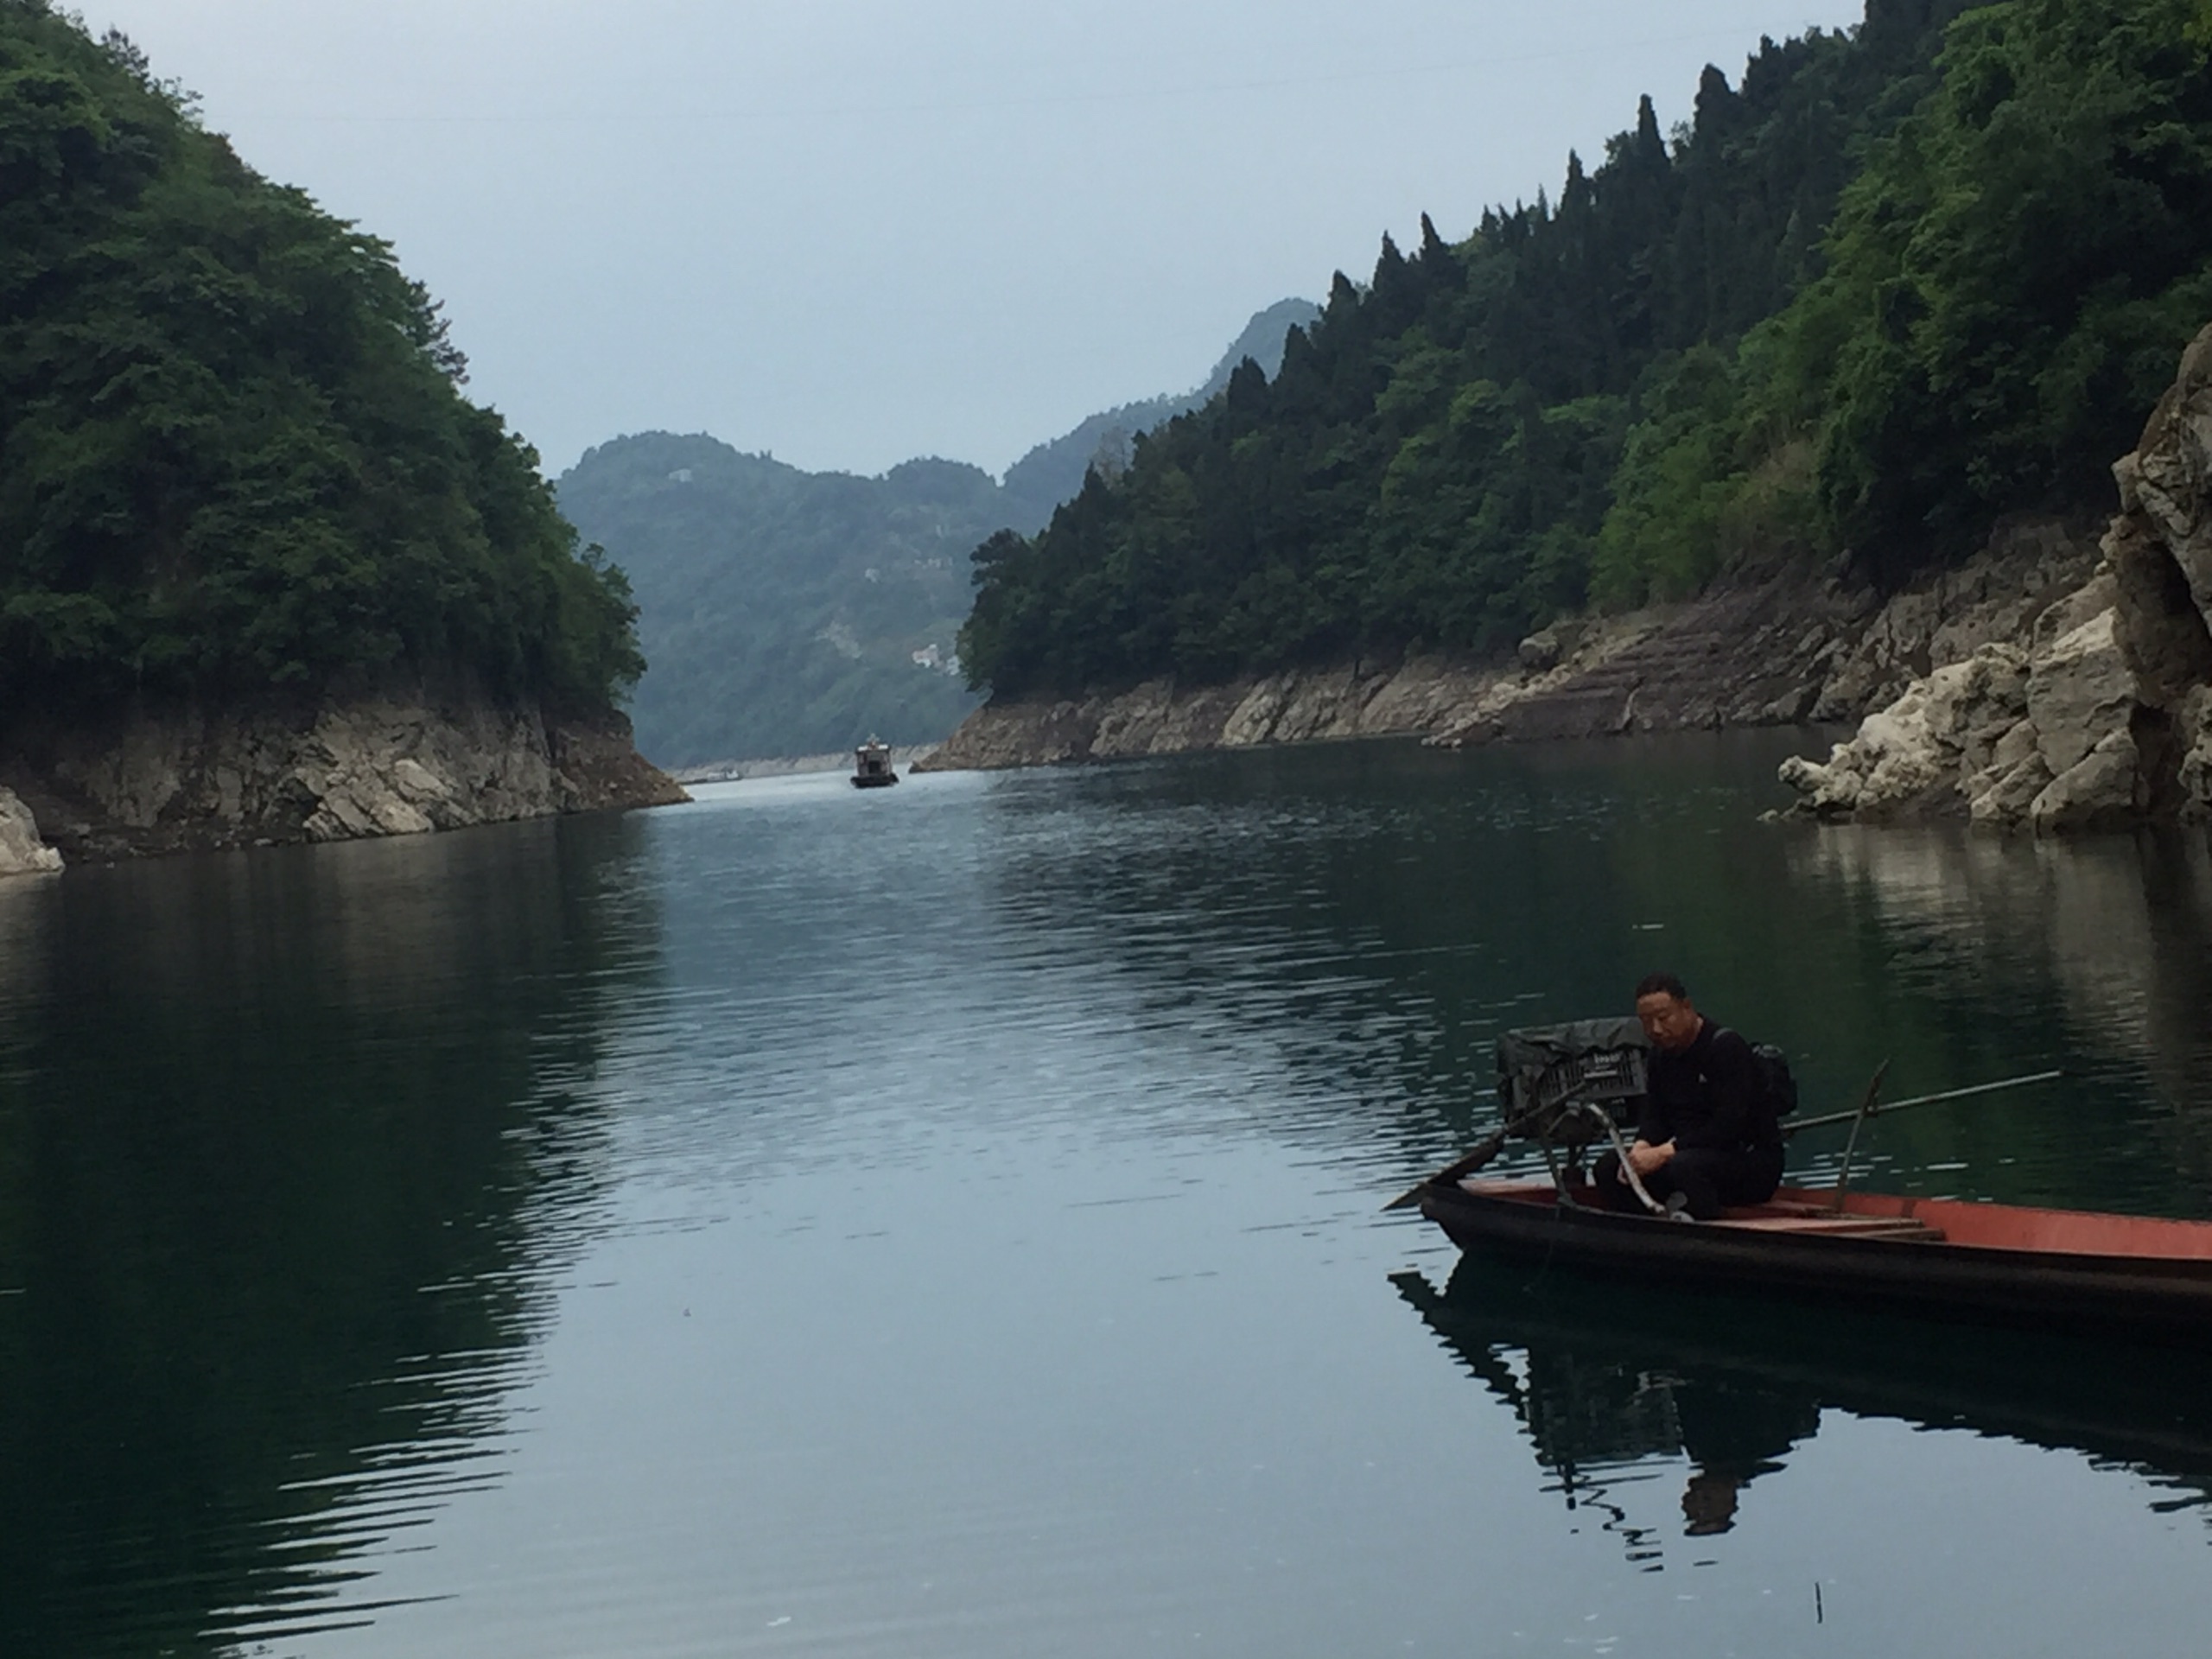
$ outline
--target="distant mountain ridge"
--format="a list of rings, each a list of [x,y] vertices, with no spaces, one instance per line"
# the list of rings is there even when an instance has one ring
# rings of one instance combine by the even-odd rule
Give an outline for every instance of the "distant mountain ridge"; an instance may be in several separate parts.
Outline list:
[[[648,664],[631,709],[640,751],[671,766],[833,752],[874,734],[897,745],[941,740],[981,701],[967,687],[953,645],[971,601],[970,551],[1001,529],[1034,532],[1076,492],[1103,448],[1109,465],[1135,436],[1208,401],[1249,356],[1267,373],[1280,365],[1287,330],[1319,315],[1311,302],[1287,299],[1255,315],[1205,383],[1191,392],[1132,404],[1091,416],[1068,434],[1031,450],[998,481],[979,467],[937,458],[909,460],[876,478],[804,470],[705,435],[652,432],[618,437],[588,451],[556,483],[560,511],[629,578],[639,607],[638,640]]]
[[[878,479],[810,473],[701,435],[649,433],[619,438],[588,451],[556,486],[563,512],[628,575],[639,607],[639,639],[649,663],[631,708],[642,748],[672,766],[826,752],[874,734],[896,744],[943,737],[976,701],[955,676],[913,662],[933,644],[948,655],[969,599],[968,552],[1006,518],[997,483],[979,467],[938,460],[909,461]]]
[[[1131,439],[1205,404],[1225,389],[1233,372],[1249,357],[1271,380],[1280,369],[1289,328],[1309,327],[1320,315],[1320,308],[1310,301],[1288,297],[1255,315],[1199,387],[1180,396],[1168,395],[1122,405],[1090,416],[1065,435],[1034,447],[1007,469],[1003,489],[1021,513],[1007,526],[1032,535],[1049,520],[1053,509],[1076,494],[1090,466],[1104,452],[1108,458],[1125,467]]]

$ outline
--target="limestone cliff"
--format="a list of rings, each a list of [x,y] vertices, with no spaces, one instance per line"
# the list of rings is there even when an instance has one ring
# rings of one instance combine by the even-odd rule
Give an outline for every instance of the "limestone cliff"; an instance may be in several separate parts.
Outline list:
[[[2113,826],[2160,817],[2212,817],[2212,327],[2187,348],[2177,379],[2156,408],[2136,450],[2114,465],[2120,507],[2101,543],[2102,559],[2079,589],[2045,608],[2012,638],[1997,639],[1916,681],[1821,762],[1798,758],[1784,764],[1781,778],[1800,793],[1798,810],[1819,817],[1885,820],[1963,813],[1981,824],[2055,830]]]
[[[415,688],[308,704],[277,703],[214,710],[194,707],[122,710],[79,722],[22,721],[0,739],[0,819],[9,798],[29,809],[41,836],[71,860],[207,848],[410,834],[565,812],[674,803],[686,798],[680,787],[637,754],[620,715],[566,721],[470,692]]]

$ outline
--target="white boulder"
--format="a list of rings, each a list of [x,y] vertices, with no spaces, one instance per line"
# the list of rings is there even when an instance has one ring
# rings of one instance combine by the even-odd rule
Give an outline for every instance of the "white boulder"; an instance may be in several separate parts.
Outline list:
[[[41,841],[33,813],[12,791],[0,786],[0,877],[60,872],[64,863],[59,852]]]

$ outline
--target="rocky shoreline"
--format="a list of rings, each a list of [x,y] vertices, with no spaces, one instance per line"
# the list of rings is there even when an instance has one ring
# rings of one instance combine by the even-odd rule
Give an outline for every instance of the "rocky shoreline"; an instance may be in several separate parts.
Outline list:
[[[626,719],[616,713],[569,719],[469,691],[413,687],[312,704],[275,702],[249,709],[136,709],[82,723],[23,722],[0,739],[0,874],[42,873],[74,861],[221,848],[405,835],[563,813],[673,804],[688,798],[680,785],[636,753]]]
[[[1433,656],[1338,664],[1190,688],[1163,679],[1089,697],[995,699],[973,715],[919,769],[997,769],[1328,739],[1415,735],[1441,746],[1855,720],[1902,696],[1920,675],[2031,628],[2094,572],[2099,556],[2088,527],[2035,518],[2001,525],[1986,549],[1961,568],[1932,575],[1885,600],[1838,570],[1792,569],[1738,580],[1691,602],[1560,624],[1523,641],[1514,661],[1485,663]]]
[[[1984,643],[1966,658],[1938,665],[1872,715],[1825,760],[1786,762],[1781,776],[1801,797],[1795,811],[1821,817],[1882,821],[1962,815],[1982,825],[2053,831],[2212,819],[2212,327],[2187,348],[2177,378],[2154,410],[2136,450],[2113,465],[2120,507],[2101,541],[2101,559],[2076,589],[2050,607],[2024,631]]]
[[[1845,567],[1738,576],[1689,604],[1561,622],[1522,642],[1516,661],[1484,663],[1434,657],[1344,664],[1195,687],[1165,679],[1081,697],[993,698],[919,768],[989,770],[1318,740],[1402,734],[1446,746],[1752,725],[1859,721],[1857,734],[1821,761],[1799,757],[1781,768],[1800,816],[1883,822],[1960,816],[1991,828],[2062,831],[2212,818],[2212,327],[2194,340],[2134,452],[2114,465],[2121,509],[2107,527],[2028,518],[2002,523],[1973,559],[1885,597],[1848,580]]]

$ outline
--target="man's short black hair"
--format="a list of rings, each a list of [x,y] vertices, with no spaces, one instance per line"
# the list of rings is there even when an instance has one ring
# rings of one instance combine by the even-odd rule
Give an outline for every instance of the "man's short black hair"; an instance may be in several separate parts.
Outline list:
[[[1689,1001],[1689,993],[1681,979],[1671,972],[1656,971],[1645,976],[1637,984],[1635,990],[1635,999],[1640,1001],[1646,996],[1663,994],[1679,1001]]]

